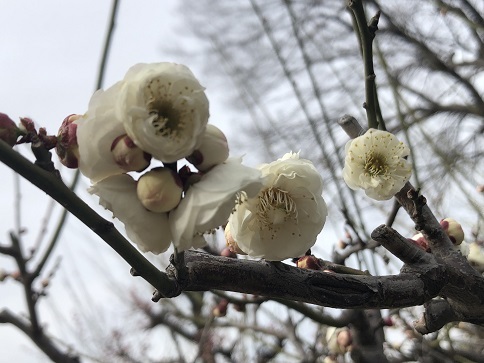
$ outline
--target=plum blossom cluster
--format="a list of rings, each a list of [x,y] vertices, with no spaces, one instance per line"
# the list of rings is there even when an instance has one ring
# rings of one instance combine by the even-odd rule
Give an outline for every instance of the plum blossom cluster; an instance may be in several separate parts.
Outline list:
[[[255,169],[243,166],[240,158],[229,159],[227,140],[221,130],[208,123],[209,104],[203,87],[187,67],[171,63],[137,64],[129,70],[123,79],[105,91],[99,90],[94,94],[84,115],[71,115],[64,120],[58,135],[57,151],[64,165],[77,168],[93,182],[90,192],[99,196],[101,204],[124,223],[128,237],[143,251],[158,253],[166,251],[171,243],[180,251],[205,244],[203,234],[225,224],[225,238],[232,251],[253,257],[276,261],[303,256],[314,244],[324,225],[327,215],[327,206],[322,196],[323,180],[310,160],[300,158],[298,153],[288,153],[278,160]],[[363,135],[347,143],[343,177],[351,189],[362,188],[369,197],[379,200],[390,199],[409,180],[412,168],[406,159],[410,150],[392,134],[385,131],[370,129]],[[196,171],[187,166],[177,169],[177,162],[183,159],[192,164]]]
[[[402,189],[405,184],[410,178],[412,170],[411,165],[406,159],[410,152],[409,148],[392,134],[386,131],[373,129],[369,129],[365,134],[349,141],[346,145],[345,149],[346,155],[343,176],[346,183],[352,190],[363,189],[368,197],[379,201],[391,199],[395,194]]]
[[[327,206],[322,196],[323,180],[313,164],[308,160],[299,158],[299,153],[287,153],[280,159],[268,164],[263,164],[259,168],[264,178],[264,185],[256,196],[243,195],[229,219],[225,232],[227,243],[235,252],[244,253],[252,257],[263,258],[267,260],[278,261],[302,256],[315,244],[317,237],[324,225],[327,215]]]
[[[170,63],[137,64],[130,69],[122,80],[106,90],[99,90],[92,97],[85,115],[71,115],[65,119],[59,132],[57,150],[62,162],[69,167],[79,167],[80,171],[92,181],[90,192],[99,196],[101,205],[110,210],[114,216],[124,223],[128,237],[143,251],[158,253],[166,251],[172,242],[179,251],[205,244],[203,234],[225,223],[234,205],[237,195],[242,192],[248,197],[256,196],[262,186],[259,170],[243,166],[240,158],[229,158],[227,141],[222,131],[208,123],[209,113],[209,104],[203,88],[189,69],[182,65]],[[178,170],[177,162],[183,158],[192,163],[196,171],[186,165]]]

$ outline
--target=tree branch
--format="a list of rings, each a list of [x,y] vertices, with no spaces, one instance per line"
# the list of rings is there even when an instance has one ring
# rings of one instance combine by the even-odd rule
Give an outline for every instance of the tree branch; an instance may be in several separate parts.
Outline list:
[[[98,235],[126,261],[135,269],[138,275],[142,277],[158,290],[165,296],[174,296],[178,294],[175,282],[149,262],[137,249],[116,230],[113,224],[105,220],[94,211],[54,175],[33,164],[3,141],[0,141],[0,161],[25,178],[40,189],[45,192],[75,216]]]
[[[42,330],[34,330],[27,322],[11,313],[8,309],[4,309],[0,311],[0,323],[9,323],[15,326],[30,338],[37,346],[43,352],[54,362],[65,363],[78,363],[80,362],[79,358],[62,352],[53,344],[52,340],[45,335]]]
[[[366,276],[346,275],[301,269],[281,263],[271,263],[264,261],[241,260],[217,256],[211,256],[205,253],[193,251],[185,251],[185,266],[171,266],[171,270],[176,269],[178,274],[179,289],[189,291],[205,291],[213,289],[246,293],[265,296],[272,298],[301,301],[336,308],[379,308],[412,306],[422,304],[438,294],[445,283],[440,276],[438,266],[423,267],[420,271],[414,270],[409,274],[402,274],[394,276]]]

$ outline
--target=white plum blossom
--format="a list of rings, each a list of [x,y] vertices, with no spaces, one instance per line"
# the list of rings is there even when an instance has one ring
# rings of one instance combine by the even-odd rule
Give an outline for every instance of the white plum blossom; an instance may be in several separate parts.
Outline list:
[[[243,191],[247,195],[252,197],[258,193],[262,186],[261,174],[259,170],[241,165],[241,158],[230,158],[224,162],[214,167],[196,183],[191,185],[178,207],[171,212],[169,219],[172,230],[174,244],[180,250],[186,250],[194,244],[206,244],[201,235],[226,223],[228,218],[234,207],[237,195]]]
[[[287,153],[280,159],[269,164],[265,164],[260,167],[264,181],[264,185],[258,195],[252,198],[248,196],[241,199],[234,212],[229,219],[229,226],[231,234],[240,249],[251,257],[264,258],[268,260],[278,261],[304,255],[314,244],[318,235],[322,229],[327,216],[327,206],[322,196],[323,180],[313,164],[308,160],[299,158],[299,153]]]
[[[173,243],[178,252],[205,244],[203,234],[225,224],[240,195],[255,196],[262,186],[260,170],[243,166],[240,159],[228,159],[228,145],[224,134],[214,126],[207,126],[209,114],[208,101],[203,88],[188,68],[182,65],[171,63],[137,64],[129,70],[123,80],[106,90],[96,92],[91,99],[88,111],[75,121],[73,139],[77,138],[79,150],[79,169],[93,183],[90,192],[99,196],[101,205],[112,211],[114,216],[124,223],[128,237],[144,252],[162,253]],[[201,173],[193,173],[187,166],[177,171],[174,163],[183,158],[191,159]],[[152,168],[135,180],[126,172],[140,172],[149,167],[153,158],[165,164],[163,168]]]
[[[92,186],[88,191],[92,194],[97,194],[100,198],[99,204],[112,212],[114,217],[118,218],[125,226],[127,236],[144,252],[151,252],[158,254],[166,251],[170,245],[172,238],[169,226],[167,213],[155,213],[147,210],[142,204],[137,195],[137,183],[132,177],[126,174],[122,174],[106,178]]]
[[[394,135],[386,131],[373,129],[369,129],[365,134],[349,141],[346,145],[345,149],[346,153],[345,164],[343,171],[343,176],[346,183],[351,189],[355,190],[360,188],[364,190],[367,196],[376,200],[388,200],[401,189],[410,178],[412,170],[411,165],[405,158],[409,155],[410,150],[404,143],[399,141]]]
[[[208,100],[201,85],[188,68],[183,65],[171,63],[158,63],[154,64],[138,64],[129,69],[124,79],[122,93],[118,103],[117,112],[118,116],[122,121],[127,133],[140,148],[162,162],[174,162],[190,155],[199,146],[207,124],[209,115]]]

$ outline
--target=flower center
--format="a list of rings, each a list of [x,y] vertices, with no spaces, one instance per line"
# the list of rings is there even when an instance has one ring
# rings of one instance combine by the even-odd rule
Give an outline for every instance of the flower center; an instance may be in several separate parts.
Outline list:
[[[367,155],[364,167],[365,172],[374,177],[387,174],[388,170],[388,165],[385,156],[370,151]]]
[[[148,105],[150,115],[155,116],[151,120],[151,124],[154,130],[156,135],[176,139],[179,134],[185,127],[184,123],[180,121],[183,120],[182,119],[178,110],[174,109],[168,102],[154,102]]]
[[[150,81],[144,91],[146,102],[146,106],[151,116],[152,116],[149,121],[156,135],[169,138],[175,141],[179,141],[182,135],[186,125],[183,109],[175,105],[177,97],[171,93],[172,82],[169,82],[165,84],[157,78]],[[182,100],[179,105],[182,107],[186,104],[186,100]]]
[[[297,208],[295,203],[288,191],[285,191],[275,187],[266,188],[259,197],[259,202],[257,208],[257,214],[262,223],[267,226],[280,224],[291,218],[297,219]]]

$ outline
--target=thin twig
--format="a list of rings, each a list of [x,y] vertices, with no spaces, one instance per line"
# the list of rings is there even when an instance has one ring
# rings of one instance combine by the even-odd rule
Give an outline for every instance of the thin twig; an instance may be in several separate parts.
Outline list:
[[[355,30],[360,41],[363,60],[364,64],[365,84],[365,96],[366,94],[365,108],[368,120],[368,128],[375,128],[386,129],[382,120],[378,121],[379,105],[377,104],[375,75],[373,63],[373,48],[372,44],[377,28],[380,12],[377,13],[371,20],[368,25],[363,5],[361,0],[350,0],[348,6],[352,11],[357,27]]]

